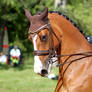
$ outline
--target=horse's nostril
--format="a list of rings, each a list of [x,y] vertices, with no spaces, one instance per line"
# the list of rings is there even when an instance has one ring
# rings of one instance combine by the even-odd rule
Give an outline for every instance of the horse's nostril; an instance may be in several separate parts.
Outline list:
[[[46,69],[42,69],[41,72],[42,75],[44,75],[48,74],[48,71]]]

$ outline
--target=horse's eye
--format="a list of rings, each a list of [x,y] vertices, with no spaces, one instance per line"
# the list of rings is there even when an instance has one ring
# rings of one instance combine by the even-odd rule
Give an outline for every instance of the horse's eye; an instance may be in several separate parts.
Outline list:
[[[44,42],[45,41],[46,41],[48,36],[46,35],[42,35],[41,37],[40,35],[40,40]]]

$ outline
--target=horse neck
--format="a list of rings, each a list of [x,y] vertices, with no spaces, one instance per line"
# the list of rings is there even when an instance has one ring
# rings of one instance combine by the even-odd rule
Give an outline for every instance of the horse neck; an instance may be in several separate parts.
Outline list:
[[[62,16],[60,16],[56,14],[52,14],[50,17],[51,20],[50,21],[54,32],[58,37],[61,42],[61,45],[58,47],[60,52],[58,53],[61,54],[71,54],[80,53],[80,52],[82,53],[88,51],[92,51],[92,47],[85,38],[79,31],[78,29]],[[62,83],[61,76],[69,63],[65,64],[62,68],[60,65],[59,70],[59,77],[57,86],[55,92],[60,92],[58,91],[60,88]],[[81,66],[80,62],[74,62],[76,63],[70,64],[73,66],[69,66],[69,67],[64,75],[63,75],[65,80],[67,80],[69,76],[69,71],[70,73],[72,69],[73,70],[75,71],[75,69],[77,66],[80,70],[79,66],[80,68]],[[65,58],[60,58],[59,61],[60,64],[65,61],[67,57],[63,57]],[[89,59],[84,60],[86,61],[82,60],[81,62],[84,61],[82,62],[86,64],[88,62],[85,62]],[[54,40],[55,42],[53,43],[57,44],[59,42],[55,40]],[[70,59],[76,59],[76,57],[72,58]],[[69,58],[69,62],[71,61]]]
[[[92,49],[91,45],[90,45],[83,35],[80,33],[79,29],[74,26],[70,21],[66,19],[62,16],[54,13],[50,14],[52,15],[49,15],[50,20],[53,30],[58,37],[60,41],[61,39],[62,43],[61,41],[61,47],[59,48],[63,48],[62,49],[60,53],[61,54],[69,54],[81,52],[90,51],[88,50]],[[56,39],[55,42],[57,45]]]

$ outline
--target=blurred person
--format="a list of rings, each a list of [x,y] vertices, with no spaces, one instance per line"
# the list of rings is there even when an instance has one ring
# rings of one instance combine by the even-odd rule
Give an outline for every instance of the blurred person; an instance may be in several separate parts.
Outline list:
[[[0,52],[0,64],[2,65],[3,64],[7,64],[7,56],[2,53],[4,52]]]
[[[10,55],[11,65],[12,63],[14,67],[15,66],[19,65],[20,58],[21,54],[20,50],[16,44],[10,51]]]

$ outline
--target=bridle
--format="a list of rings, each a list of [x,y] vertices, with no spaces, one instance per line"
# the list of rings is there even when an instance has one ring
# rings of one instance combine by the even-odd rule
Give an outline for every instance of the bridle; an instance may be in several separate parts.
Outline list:
[[[52,62],[50,63],[55,63],[50,60],[50,59],[54,57],[56,57],[56,52],[55,47],[52,46],[54,46],[54,42],[52,36],[53,33],[54,35],[59,42],[60,43],[59,39],[56,35],[52,29],[51,25],[48,21],[48,23],[40,27],[36,30],[32,32],[30,31],[29,30],[29,34],[36,35],[37,34],[44,29],[48,29],[50,33],[49,37],[50,35],[51,37],[51,41],[49,45],[50,45],[49,48],[50,46],[49,50],[34,50],[34,54],[35,56],[39,56],[48,55],[48,60]]]
[[[69,63],[67,62],[69,60],[69,58],[73,57],[73,56],[80,56],[80,55],[83,56],[82,58],[78,58],[78,59],[73,60],[71,62],[73,62],[82,59],[82,58],[91,57],[92,56],[92,51],[84,52],[83,53],[76,53],[76,54],[65,54],[65,55],[57,55],[56,50],[55,51],[54,42],[53,42],[53,38],[51,38],[52,40],[50,45],[50,49],[49,50],[34,50],[34,54],[35,56],[44,56],[44,55],[49,55],[48,60],[50,60],[51,58],[53,58],[53,57],[58,57],[59,58],[59,57],[65,57],[65,56],[68,56],[68,58],[62,64],[59,64],[57,66],[63,66],[64,64]],[[59,45],[61,42],[57,36],[54,32],[49,21],[48,23],[38,28],[37,30],[34,31],[29,31],[29,34],[35,35],[42,31],[43,29],[48,29],[49,32],[50,32],[50,35],[54,34],[54,35],[59,42]],[[51,62],[51,63],[54,63],[54,62]],[[56,62],[56,61],[55,61]]]
[[[35,56],[39,56],[48,55],[48,62],[49,60],[51,65],[53,63],[56,62],[55,60],[54,62],[50,59],[54,57],[60,58],[61,56],[61,58],[67,56],[67,57],[64,61],[63,63],[56,65],[58,66],[62,66],[63,67],[67,62],[68,64],[62,74],[61,77],[62,82],[60,88],[63,84],[63,77],[66,71],[70,65],[74,62],[88,57],[92,57],[92,51],[85,52],[81,53],[72,54],[68,54],[62,55],[64,54],[58,55],[57,55],[54,45],[53,38],[50,39],[52,39],[51,43],[50,48],[49,50],[34,50],[34,54]],[[48,23],[42,26],[36,30],[32,32],[30,30],[29,34],[35,34],[33,35],[37,34],[44,29],[48,29],[50,33],[50,35],[54,34],[54,35],[59,42],[60,44],[61,42],[54,32],[52,28],[50,23]],[[71,57],[75,57],[73,56],[81,56],[79,59],[79,57],[73,60],[72,59],[69,63],[68,61]]]

